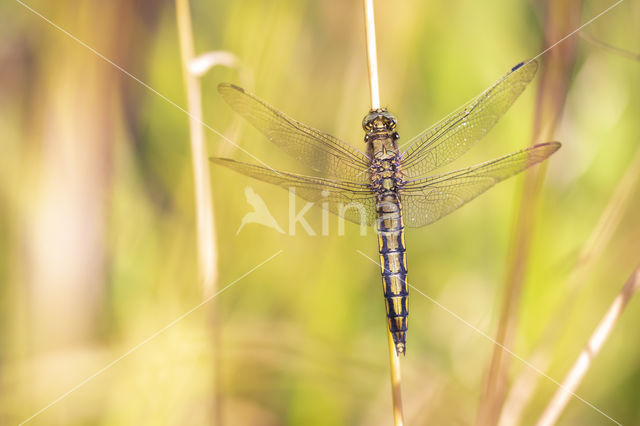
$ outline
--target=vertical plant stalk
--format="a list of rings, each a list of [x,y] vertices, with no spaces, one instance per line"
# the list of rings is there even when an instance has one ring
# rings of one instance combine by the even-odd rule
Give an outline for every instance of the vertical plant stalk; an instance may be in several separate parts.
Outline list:
[[[195,55],[192,34],[188,0],[176,0],[177,18],[184,77],[187,94],[188,110],[191,115],[189,119],[194,177],[197,225],[198,254],[200,278],[205,299],[214,293],[217,280],[217,249],[215,243],[216,238],[214,224],[213,207],[210,184],[210,177],[208,157],[203,127],[200,122],[202,118],[202,107],[200,83],[198,77],[190,73],[188,67]]]
[[[387,330],[390,365],[390,374],[392,390],[393,416],[395,426],[400,426],[404,425],[404,419],[401,386],[401,376],[400,363],[393,337],[387,326]]]
[[[209,162],[202,121],[202,106],[200,82],[197,76],[189,71],[189,67],[195,56],[192,27],[188,0],[175,0],[177,25],[188,106],[194,181],[197,236],[199,278],[202,288],[203,298],[207,299],[215,293],[217,285],[217,252],[212,197],[211,192]],[[213,376],[213,393],[214,397],[213,410],[215,424],[221,424],[220,419],[219,383],[220,371],[217,350],[219,339],[219,331],[214,310],[210,314],[213,345],[212,354],[214,361]]]
[[[373,0],[364,0],[365,29],[368,71],[370,94],[370,106],[372,111],[380,108],[379,85],[377,62],[377,51],[375,33],[375,22],[374,15]]]
[[[380,108],[379,87],[377,63],[377,51],[376,47],[374,15],[373,0],[364,0],[365,29],[369,83],[370,93],[370,107],[372,111]],[[399,358],[396,349],[391,332],[385,322],[385,327],[387,332],[390,366],[390,371],[393,411],[394,426],[399,426],[404,425],[404,418],[402,402],[401,381],[401,374]]]
[[[590,366],[611,333],[622,312],[631,298],[640,286],[640,265],[639,265],[627,281],[594,331],[585,347],[578,357],[576,361],[565,378],[561,386],[556,392],[548,405],[536,424],[536,426],[547,426],[554,425],[566,406],[567,402],[575,391],[585,375]]]
[[[540,193],[546,174],[546,164],[525,172],[522,198],[518,212],[516,226],[510,249],[511,257],[507,270],[505,291],[494,350],[490,364],[485,389],[477,416],[477,425],[482,426],[496,425],[498,420],[507,389],[507,375],[510,363],[510,358],[503,348],[512,346],[516,331],[521,295],[528,267],[534,228],[536,224],[536,214],[540,201]],[[551,50],[545,56],[537,98],[536,114],[532,144],[551,138],[559,121],[565,102],[570,72],[574,62],[576,43],[575,39],[570,39]],[[545,45],[549,46],[578,26],[581,0],[562,2],[556,2],[549,0],[546,5],[546,14]]]

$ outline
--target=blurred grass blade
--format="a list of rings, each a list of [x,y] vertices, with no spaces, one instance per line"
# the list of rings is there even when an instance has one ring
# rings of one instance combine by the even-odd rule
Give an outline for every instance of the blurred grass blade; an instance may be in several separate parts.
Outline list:
[[[637,53],[624,49],[618,47],[605,42],[584,31],[580,33],[581,37],[590,43],[614,54],[636,61],[640,61],[640,53]]]
[[[597,355],[611,333],[617,321],[631,298],[640,286],[640,264],[636,268],[615,299],[592,334],[587,344],[576,360],[563,382],[562,386],[556,392],[536,424],[538,426],[549,426],[554,425],[566,406],[571,396],[577,388]]]

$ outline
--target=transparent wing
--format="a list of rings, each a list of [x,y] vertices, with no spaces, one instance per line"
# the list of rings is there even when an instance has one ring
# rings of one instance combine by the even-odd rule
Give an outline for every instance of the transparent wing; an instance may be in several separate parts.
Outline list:
[[[415,137],[413,142],[403,154],[403,166],[405,174],[412,178],[417,178],[425,175],[435,169],[451,162],[463,154],[476,142],[486,135],[522,92],[526,86],[534,77],[539,65],[535,60],[524,64],[520,64],[516,66],[505,76],[465,106],[451,114],[430,128]]]
[[[409,227],[420,227],[431,223],[450,213],[487,190],[497,183],[530,167],[544,160],[560,148],[560,144],[556,142],[550,142],[536,145],[530,148],[507,155],[491,161],[453,172],[407,182],[401,196],[405,224]]]
[[[367,178],[366,170],[369,166],[369,161],[366,155],[352,146],[336,138],[305,125],[289,117],[243,89],[234,85],[226,84],[220,84],[217,89],[226,102],[272,142],[288,154],[308,167],[326,177],[355,182],[365,183]]]
[[[295,194],[308,201],[318,203],[321,207],[325,207],[333,213],[355,223],[370,225],[374,224],[376,219],[375,196],[371,191],[368,185],[281,172],[277,172],[267,168],[224,158],[212,158],[211,161],[245,175],[265,182],[277,185],[288,190],[294,190]]]

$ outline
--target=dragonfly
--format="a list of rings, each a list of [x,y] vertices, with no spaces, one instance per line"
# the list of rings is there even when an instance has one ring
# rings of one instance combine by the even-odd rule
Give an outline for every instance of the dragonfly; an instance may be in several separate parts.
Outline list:
[[[560,148],[559,142],[541,143],[489,161],[459,170],[436,174],[431,173],[460,157],[489,132],[534,77],[538,68],[538,61],[531,60],[515,65],[508,73],[479,95],[409,141],[407,150],[400,150],[396,117],[384,108],[370,110],[362,121],[365,147],[361,150],[339,139],[297,121],[240,87],[225,83],[218,85],[218,92],[234,111],[243,117],[280,149],[313,171],[315,175],[296,174],[224,158],[211,158],[212,162],[252,178],[282,187],[311,202],[322,202],[323,207],[351,222],[375,227],[377,238],[388,329],[392,335],[397,355],[405,354],[408,324],[408,295],[405,227],[416,228],[430,224],[459,208],[497,183],[543,161]]]

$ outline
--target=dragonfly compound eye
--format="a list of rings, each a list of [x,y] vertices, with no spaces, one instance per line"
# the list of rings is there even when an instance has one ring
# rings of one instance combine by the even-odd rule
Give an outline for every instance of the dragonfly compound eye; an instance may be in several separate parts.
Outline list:
[[[382,115],[385,125],[389,130],[393,130],[395,129],[397,124],[397,120],[394,115],[389,112],[385,110],[383,110],[381,115]]]
[[[374,121],[379,117],[380,113],[377,111],[369,111],[365,117],[364,117],[362,122],[362,126],[365,131],[370,131],[373,129],[374,125]]]

